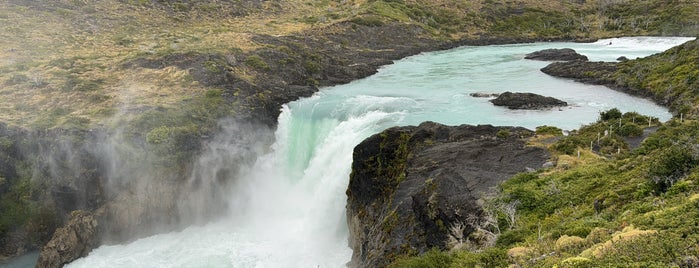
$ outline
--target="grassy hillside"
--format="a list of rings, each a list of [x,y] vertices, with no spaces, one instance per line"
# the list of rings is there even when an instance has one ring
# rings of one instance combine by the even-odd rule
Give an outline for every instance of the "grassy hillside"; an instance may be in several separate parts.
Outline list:
[[[699,116],[699,40],[695,40],[673,48],[664,53],[659,54],[652,57],[630,61],[619,64],[619,70],[610,78],[616,81],[616,85],[636,91],[648,91],[653,98],[660,101],[679,114],[687,116]]]
[[[410,0],[374,1],[212,1],[83,0],[37,1],[11,0],[0,4],[0,120],[15,125],[43,128],[62,127],[89,127],[115,116],[133,115],[153,107],[174,107],[184,100],[204,94],[210,87],[198,82],[184,66],[165,66],[161,68],[139,68],[125,63],[145,58],[156,59],[175,54],[198,53],[235,57],[264,48],[266,44],[255,41],[255,35],[301,35],[314,29],[329,31],[332,24],[349,21],[362,25],[380,26],[389,23],[417,25],[425,29],[429,38],[453,41],[490,36],[508,37],[514,40],[539,39],[585,39],[619,35],[670,34],[691,35],[699,33],[699,8],[686,1],[648,1],[641,3],[634,1],[523,1],[487,0],[477,1],[432,1]],[[237,76],[253,80],[256,73],[246,66],[227,70]]]

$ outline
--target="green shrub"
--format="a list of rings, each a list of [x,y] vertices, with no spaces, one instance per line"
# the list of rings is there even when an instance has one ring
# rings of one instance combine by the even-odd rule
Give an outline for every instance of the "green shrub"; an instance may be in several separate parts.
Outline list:
[[[665,148],[656,156],[651,161],[648,172],[652,184],[654,185],[657,192],[664,192],[674,184],[686,176],[699,162],[697,158],[697,153],[692,144],[686,144],[682,145],[673,145]]]
[[[536,134],[541,135],[547,135],[562,136],[563,134],[562,130],[560,128],[553,126],[542,125],[544,126],[540,126],[536,127]]]
[[[318,62],[311,60],[307,60],[304,65],[305,69],[310,73],[312,74],[319,73],[321,70],[321,66]]]
[[[622,126],[618,131],[620,136],[631,137],[637,137],[642,135],[643,133],[643,129],[639,126],[635,124],[631,123],[626,123],[622,125]]]
[[[211,89],[207,91],[206,90],[205,96],[208,98],[218,98],[222,96],[223,92],[222,90],[218,89]]]
[[[562,139],[555,143],[552,147],[555,151],[565,154],[569,155],[573,155],[577,150],[579,147],[588,146],[590,145],[585,142],[584,142],[577,136],[569,136]]]
[[[510,131],[506,129],[501,129],[496,133],[496,137],[503,139],[508,138],[510,135]]]
[[[602,255],[595,259],[595,264],[610,267],[621,265],[628,267],[629,264],[634,263],[634,267],[668,267],[668,265],[678,260],[678,257],[687,254],[691,254],[690,251],[694,248],[690,245],[695,242],[680,238],[677,234],[664,232],[666,233],[652,233],[639,235],[630,239],[619,240],[612,244],[612,247],[608,247]]]
[[[0,235],[1,235],[13,228],[15,228],[24,224],[30,219],[31,191],[31,185],[29,179],[24,178],[13,182],[11,181],[11,185],[7,192],[3,193],[0,197]]]
[[[246,65],[247,65],[253,68],[261,70],[269,70],[270,68],[266,62],[258,55],[250,55],[252,56],[248,56],[245,60]]]
[[[352,22],[359,25],[367,26],[372,27],[376,27],[383,26],[385,23],[381,17],[377,16],[373,16],[369,15],[371,16],[363,16],[354,18],[350,21]]]
[[[497,242],[496,240],[497,245],[501,247],[505,247],[509,246],[525,241],[526,239],[529,234],[527,231],[519,229],[512,229],[514,230],[509,230],[502,233],[497,237]]]
[[[583,226],[575,225],[577,226],[572,226],[563,231],[566,235],[582,237],[586,237],[591,231],[593,229],[589,226]]]
[[[437,268],[450,267],[453,261],[453,257],[449,253],[441,251],[437,249],[433,249],[429,251],[418,257],[412,257],[400,259],[388,266],[388,267],[403,268]]]
[[[614,119],[618,119],[622,117],[622,113],[616,108],[612,108],[612,109],[600,113],[600,116],[601,120],[606,121],[608,121]]]
[[[593,261],[587,258],[581,257],[572,257],[566,259],[562,261],[558,267],[561,268],[590,268],[595,267]]]
[[[523,184],[525,183],[539,178],[539,176],[535,173],[519,173],[512,177],[506,182],[511,185],[519,184]]]

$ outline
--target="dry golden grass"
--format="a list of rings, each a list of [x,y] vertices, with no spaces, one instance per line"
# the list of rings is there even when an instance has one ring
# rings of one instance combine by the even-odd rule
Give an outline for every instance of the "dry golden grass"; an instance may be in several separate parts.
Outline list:
[[[110,113],[96,112],[122,105],[117,100],[121,92],[129,92],[130,99],[153,105],[166,105],[202,92],[200,88],[188,89],[193,86],[180,83],[174,86],[165,86],[156,81],[135,80],[128,83],[122,82],[131,79],[147,79],[136,74],[137,70],[124,70],[118,67],[124,62],[139,57],[191,52],[228,54],[232,51],[251,51],[261,47],[252,37],[257,34],[277,36],[291,35],[309,31],[332,31],[330,25],[381,9],[387,20],[393,19],[409,24],[417,24],[426,28],[429,33],[447,38],[456,39],[479,36],[489,24],[481,15],[483,7],[535,8],[568,12],[572,8],[582,6],[566,1],[503,0],[449,1],[406,0],[405,4],[456,14],[452,31],[427,27],[425,22],[415,21],[403,11],[391,9],[386,2],[361,0],[334,1],[320,0],[297,0],[265,1],[259,6],[249,8],[246,16],[236,16],[229,14],[235,11],[222,2],[210,1],[207,9],[194,2],[192,10],[173,12],[176,3],[134,0],[13,0],[0,2],[0,121],[21,125],[30,124],[41,117],[34,111],[70,110],[69,115],[89,117],[94,124]],[[85,69],[78,74],[79,79],[103,81],[100,89],[88,92],[74,92],[62,90],[66,70],[56,70],[51,61],[74,60]],[[124,90],[126,84],[153,87],[157,94],[147,90]],[[38,79],[47,85],[39,87],[31,81],[16,83],[22,76],[30,80]],[[587,1],[583,6],[591,9],[597,1]],[[177,71],[165,70],[162,75],[177,74]],[[170,77],[161,80],[167,81],[180,78]],[[160,8],[164,3],[172,8]]]
[[[173,67],[157,70],[119,68],[120,64],[141,55],[156,55],[182,52],[229,53],[231,49],[250,51],[261,47],[251,39],[253,34],[288,35],[327,25],[345,18],[366,1],[348,1],[344,4],[327,1],[280,1],[276,7],[269,3],[246,17],[226,17],[224,9],[205,14],[191,13],[191,18],[173,16],[166,11],[129,4],[116,0],[99,1],[69,1],[73,9],[57,8],[49,1],[41,8],[0,2],[0,120],[15,125],[29,125],[45,119],[47,115],[53,116],[58,127],[63,117],[76,117],[87,118],[94,124],[109,118],[115,110],[131,110],[143,106],[168,106],[201,93],[205,88],[187,80],[187,72]],[[70,75],[86,81],[101,81],[99,88],[93,91],[65,90],[64,85]],[[339,14],[337,20],[325,19],[310,23],[302,18],[325,18],[329,10]],[[70,66],[62,68],[53,63],[58,60],[68,61]]]

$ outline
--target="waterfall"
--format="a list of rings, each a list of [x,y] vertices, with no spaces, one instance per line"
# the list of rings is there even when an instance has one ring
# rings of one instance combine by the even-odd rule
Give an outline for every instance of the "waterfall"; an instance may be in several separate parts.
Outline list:
[[[617,42],[619,47],[607,48],[609,41],[588,44],[572,43],[547,43],[460,48],[410,57],[380,70],[377,75],[346,85],[325,89],[311,97],[291,102],[282,108],[272,146],[265,151],[254,150],[261,155],[237,173],[234,183],[224,191],[229,205],[223,219],[200,226],[192,226],[182,231],[152,236],[124,245],[103,246],[91,252],[89,256],[71,263],[68,267],[341,267],[350,260],[351,252],[347,245],[348,233],[345,219],[346,187],[349,179],[353,147],[367,137],[390,126],[415,124],[429,120],[451,125],[474,124],[516,125],[531,128],[545,124],[571,129],[596,120],[600,110],[616,107],[623,111],[634,111],[667,120],[671,117],[667,110],[647,100],[636,98],[602,87],[585,85],[543,75],[537,70],[547,63],[523,60],[523,54],[546,48],[570,46],[594,60],[614,59],[622,55],[629,57],[648,55],[681,43],[689,39],[627,38]],[[511,111],[493,106],[485,99],[468,97],[471,92],[500,92],[510,90],[531,92],[556,97],[575,105],[560,111]],[[209,164],[225,165],[227,161],[236,161],[234,157],[215,158],[210,154],[223,152],[215,148],[232,148],[226,143],[235,143],[237,139],[223,130],[215,140],[223,145],[212,146],[202,157],[199,177],[213,176],[206,169]],[[665,44],[648,49],[648,42]]]

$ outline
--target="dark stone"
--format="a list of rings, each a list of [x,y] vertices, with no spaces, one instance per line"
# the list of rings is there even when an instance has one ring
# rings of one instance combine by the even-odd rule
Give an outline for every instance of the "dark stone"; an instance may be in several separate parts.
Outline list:
[[[615,60],[622,62],[628,61],[629,60],[628,58],[624,56],[621,56],[619,57]]]
[[[475,225],[485,216],[479,199],[491,188],[515,174],[540,167],[550,158],[545,149],[526,145],[525,138],[532,136],[533,132],[523,128],[463,125],[451,127],[431,122],[427,122],[417,126],[391,128],[370,137],[354,148],[352,171],[348,188],[347,218],[350,231],[350,247],[354,250],[350,267],[384,267],[401,256],[421,254],[432,248],[450,249],[450,236],[458,235],[466,238],[476,229]],[[460,224],[464,227],[455,232],[454,227]]]
[[[555,107],[563,107],[569,105],[565,102],[551,97],[542,96],[537,94],[531,93],[520,93],[504,92],[494,99],[489,101],[498,106],[505,106],[510,109],[525,109],[536,110],[547,109]]]
[[[587,57],[578,53],[574,50],[569,48],[565,48],[561,49],[546,49],[525,55],[525,59],[539,60],[544,61],[587,61],[588,59]]]

